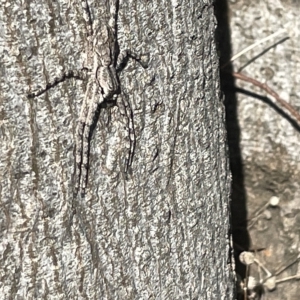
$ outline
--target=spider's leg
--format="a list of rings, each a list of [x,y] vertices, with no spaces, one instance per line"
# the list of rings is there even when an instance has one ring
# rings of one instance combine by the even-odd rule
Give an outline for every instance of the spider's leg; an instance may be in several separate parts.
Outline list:
[[[91,93],[89,97],[84,123],[81,139],[81,163],[80,167],[81,175],[79,179],[81,183],[79,183],[83,193],[86,187],[87,182],[88,178],[89,160],[90,141],[93,129],[97,120],[94,118],[97,116],[97,112],[99,105],[104,101],[103,96],[99,91],[100,90],[99,86],[96,81],[92,81],[90,89]]]
[[[92,18],[91,11],[89,7],[88,2],[87,0],[82,0],[82,5],[84,13],[84,18],[87,24],[88,28],[87,27],[87,32],[88,36],[92,36],[93,34],[93,23]]]
[[[67,79],[73,78],[81,80],[83,80],[85,77],[83,70],[84,72],[84,69],[80,71],[68,71],[62,74],[60,77],[56,78],[51,82],[47,84],[45,88],[40,89],[33,93],[30,93],[26,96],[29,98],[34,98],[41,95],[50,89],[54,87]]]
[[[138,62],[144,69],[148,68],[148,64],[150,59],[149,54],[146,54],[140,55],[136,53],[134,53],[130,50],[126,49],[128,50],[122,50],[118,55],[118,56],[116,64],[116,68],[117,72],[119,72],[123,70],[127,63],[130,58],[131,58]]]
[[[134,155],[136,144],[136,137],[134,123],[134,114],[127,96],[123,94],[123,97],[121,97],[124,110],[124,114],[127,122],[128,136],[129,141],[128,150],[128,155],[126,159],[124,173],[128,173],[130,169],[133,162]]]
[[[75,185],[76,195],[79,190],[80,190],[81,186],[82,170],[83,165],[84,149],[83,151],[84,132],[86,127],[90,125],[87,124],[87,118],[90,104],[89,104],[92,91],[93,90],[94,82],[93,80],[89,80],[87,86],[85,95],[81,109],[76,131],[76,142],[75,140],[76,148],[76,181]]]

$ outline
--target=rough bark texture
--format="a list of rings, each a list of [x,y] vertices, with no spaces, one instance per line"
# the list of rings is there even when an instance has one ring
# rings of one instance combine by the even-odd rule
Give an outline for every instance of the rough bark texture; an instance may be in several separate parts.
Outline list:
[[[258,250],[255,257],[279,280],[300,274],[299,251],[300,247],[299,232],[300,158],[299,154],[300,144],[300,126],[291,121],[278,107],[271,105],[267,93],[252,85],[238,80],[235,85],[240,88],[235,95],[227,72],[223,78],[225,85],[227,109],[227,119],[233,178],[233,206],[232,215],[234,227],[234,239],[237,253],[247,249]],[[232,47],[222,48],[223,63],[227,62],[231,56],[271,34],[283,29],[287,30],[269,41],[259,45],[233,62],[233,69],[267,84],[296,109],[300,114],[300,90],[299,39],[300,31],[299,20],[300,10],[299,1],[285,0],[250,1],[246,0],[228,1],[229,7],[228,16]],[[299,299],[300,287],[299,282],[295,279],[276,284],[276,289],[271,291],[264,287],[265,293],[262,298],[270,300]],[[256,278],[258,286],[266,282],[267,274],[255,264],[250,267],[250,275]],[[268,203],[271,197],[278,197],[280,201],[278,206],[271,207]],[[224,46],[228,41],[223,31],[219,42]],[[228,24],[220,24],[220,30],[224,30]],[[226,2],[221,0],[217,5]]]
[[[88,192],[85,197],[73,198],[74,148],[75,130],[86,82],[72,79],[65,81],[35,99],[27,99],[27,93],[42,87],[66,70],[81,69],[85,52],[86,27],[80,1],[33,1],[2,1],[0,8],[1,81],[0,85],[1,155],[1,194],[0,299],[232,299],[234,282],[230,259],[229,234],[229,206],[230,181],[224,124],[224,110],[220,95],[219,68],[214,35],[216,25],[212,1],[121,1],[118,16],[118,40],[120,48],[150,54],[149,68],[145,70],[133,59],[120,74],[121,92],[116,106],[101,110],[91,143]],[[94,16],[99,12],[109,12],[109,2],[89,0]],[[130,141],[135,141],[133,162],[129,172],[124,174]],[[134,126],[134,137],[128,137],[130,127]],[[77,208],[74,216],[72,207]]]

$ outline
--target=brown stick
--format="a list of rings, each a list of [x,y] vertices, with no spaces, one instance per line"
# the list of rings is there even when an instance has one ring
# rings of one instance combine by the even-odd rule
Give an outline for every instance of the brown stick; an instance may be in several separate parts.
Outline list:
[[[293,119],[296,120],[297,123],[300,127],[300,115],[295,108],[288,103],[284,100],[273,90],[267,85],[260,82],[241,73],[233,72],[232,71],[232,75],[236,78],[244,81],[249,82],[265,91],[273,97],[277,101],[273,101],[274,104],[278,106]]]

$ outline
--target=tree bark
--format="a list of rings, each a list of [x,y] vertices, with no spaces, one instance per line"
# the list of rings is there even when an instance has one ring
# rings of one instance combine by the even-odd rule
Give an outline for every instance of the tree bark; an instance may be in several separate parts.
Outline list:
[[[146,70],[135,60],[130,59],[120,74],[121,93],[115,106],[101,109],[91,142],[89,180],[86,195],[74,197],[74,150],[75,130],[85,89],[85,81],[72,79],[66,80],[35,99],[28,99],[25,95],[44,86],[67,70],[78,70],[82,68],[86,49],[86,23],[83,17],[81,2],[63,0],[55,1],[35,1],[7,2],[1,6],[0,18],[2,33],[0,38],[1,58],[1,163],[1,294],[4,299],[181,299],[232,299],[234,294],[234,282],[229,241],[229,208],[230,182],[224,121],[224,109],[220,93],[219,68],[214,35],[216,25],[212,1],[189,1],[176,3],[167,1],[120,1],[118,12],[118,43],[120,48],[150,55],[149,66]],[[110,14],[110,1],[91,1],[89,5],[94,20],[102,13]]]

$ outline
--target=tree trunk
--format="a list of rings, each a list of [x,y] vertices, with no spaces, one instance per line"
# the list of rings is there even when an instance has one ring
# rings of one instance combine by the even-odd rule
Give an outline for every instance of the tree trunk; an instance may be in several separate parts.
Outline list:
[[[98,120],[90,142],[90,156],[89,179],[85,196],[74,196],[75,137],[77,124],[86,86],[86,80],[68,79],[54,86],[38,97],[28,99],[27,94],[42,88],[68,70],[80,70],[83,66],[86,53],[87,26],[81,2],[63,0],[53,1],[11,1],[1,5],[1,75],[1,186],[1,294],[4,299],[187,299],[233,299],[234,283],[229,242],[229,205],[230,183],[224,122],[224,109],[220,93],[219,68],[214,35],[216,26],[212,1],[188,1],[182,4],[160,1],[121,1],[117,7],[117,33],[119,48],[149,55],[149,66],[145,70],[138,61],[131,58],[119,74],[121,91],[114,106],[100,109]],[[113,1],[90,1],[91,19],[98,20],[112,13]]]

